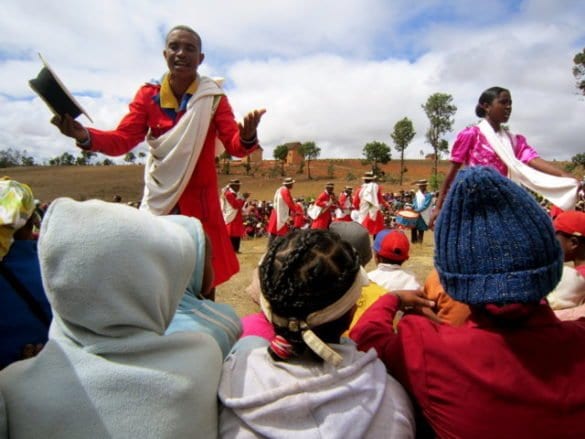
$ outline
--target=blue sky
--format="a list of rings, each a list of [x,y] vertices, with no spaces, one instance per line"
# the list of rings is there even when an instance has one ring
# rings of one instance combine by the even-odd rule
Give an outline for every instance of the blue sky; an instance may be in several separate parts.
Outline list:
[[[0,24],[0,149],[14,148],[23,149],[40,161],[68,152],[78,154],[71,139],[63,138],[49,122],[51,113],[29,88],[28,79],[34,78],[42,66],[36,54],[40,51],[92,117],[93,125],[81,115],[80,121],[96,128],[114,129],[141,83],[161,76],[166,69],[162,55],[164,33],[175,24],[189,24],[202,35],[206,59],[199,72],[225,78],[228,95],[238,119],[254,108],[268,109],[258,132],[267,158],[272,158],[273,147],[289,141],[314,141],[321,149],[321,158],[361,158],[363,146],[374,139],[392,145],[390,134],[396,122],[406,116],[412,120],[417,134],[405,154],[412,159],[432,151],[423,137],[429,123],[420,106],[435,92],[450,93],[458,109],[453,129],[446,137],[450,144],[460,129],[475,122],[474,108],[481,91],[496,84],[510,89],[515,103],[509,128],[524,135],[545,159],[565,160],[585,150],[585,100],[577,94],[571,71],[573,55],[585,46],[585,9],[581,0],[470,1],[407,0],[237,1],[65,0],[54,2],[31,0],[4,4]]]

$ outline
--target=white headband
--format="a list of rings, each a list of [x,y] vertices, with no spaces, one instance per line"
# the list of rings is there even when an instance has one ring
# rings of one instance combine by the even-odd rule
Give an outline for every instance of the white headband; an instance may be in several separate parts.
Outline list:
[[[279,316],[273,313],[270,304],[263,294],[260,294],[260,305],[263,312],[266,317],[270,322],[279,327],[286,328],[293,332],[301,332],[304,341],[314,353],[324,360],[337,366],[342,362],[343,358],[329,346],[318,337],[311,329],[328,322],[334,321],[342,316],[353,307],[361,295],[362,287],[369,284],[369,280],[366,272],[361,266],[353,283],[343,296],[335,302],[320,310],[311,313],[303,320],[299,320],[295,318],[287,318]]]

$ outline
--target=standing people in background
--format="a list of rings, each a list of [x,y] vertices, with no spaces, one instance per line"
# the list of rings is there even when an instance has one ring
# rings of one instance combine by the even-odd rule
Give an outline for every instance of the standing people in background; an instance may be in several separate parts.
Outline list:
[[[220,141],[231,156],[244,157],[258,148],[257,127],[265,110],[256,110],[246,115],[241,123],[236,122],[228,99],[219,83],[211,78],[200,76],[197,71],[204,58],[200,36],[192,29],[186,26],[176,26],[167,33],[163,54],[169,70],[159,81],[149,82],[140,88],[130,106],[130,110],[114,131],[105,131],[84,127],[69,116],[53,118],[52,122],[57,125],[62,133],[75,139],[80,148],[113,156],[125,154],[145,139],[150,147],[145,170],[145,188],[140,208],[161,215],[176,213],[199,218],[212,242],[214,267],[216,272],[215,285],[223,283],[239,270],[239,264],[230,242],[222,216],[217,189],[217,177],[215,168],[216,140]]]
[[[29,186],[5,177],[0,180],[0,338],[0,369],[14,362],[38,353],[47,340],[49,325],[52,318],[52,312],[42,284],[36,241],[33,236],[33,228],[37,220],[33,194]]]
[[[353,207],[353,188],[350,186],[345,186],[344,190],[339,196],[339,209],[335,212],[339,213],[335,219],[335,221],[353,221],[351,215]]]
[[[271,211],[267,228],[267,231],[269,235],[268,247],[276,236],[284,236],[290,231],[296,209],[291,193],[295,180],[289,177],[288,177],[283,180],[281,187],[276,190],[273,201],[273,207]]]
[[[510,91],[501,87],[491,87],[481,94],[475,110],[476,115],[482,119],[478,124],[466,128],[459,133],[451,150],[451,167],[441,188],[436,207],[430,220],[429,227],[433,227],[449,189],[461,166],[488,166],[545,197],[553,204],[564,210],[573,209],[576,203],[578,190],[581,185],[574,177],[539,157],[538,153],[528,144],[524,136],[512,133],[502,125],[508,122],[512,111],[512,100]]]
[[[240,194],[241,183],[239,179],[232,179],[226,187],[222,189],[220,203],[223,216],[231,242],[233,248],[236,253],[240,253],[240,247],[241,239],[244,234],[243,214],[242,211],[244,206],[248,199],[250,194],[246,192]]]
[[[300,197],[295,200],[295,213],[293,225],[295,229],[304,229],[307,224],[307,220],[305,212],[304,201],[304,197]]]
[[[328,229],[332,221],[334,211],[338,206],[337,198],[334,192],[334,185],[332,182],[328,182],[325,187],[325,191],[318,196],[314,204],[320,208],[320,214],[312,221],[311,228],[314,229]]]
[[[380,209],[387,204],[382,196],[381,190],[379,186],[375,181],[376,177],[372,171],[365,173],[362,179],[364,181],[353,200],[353,206],[358,212],[358,222],[364,226],[368,231],[370,235],[374,236],[385,227],[383,214]]]
[[[430,219],[433,196],[433,194],[427,191],[427,180],[419,180],[416,182],[418,189],[414,196],[413,205],[413,210],[420,214],[415,225],[411,230],[411,239],[412,243],[416,243],[423,244],[424,231],[428,230],[428,224]]]

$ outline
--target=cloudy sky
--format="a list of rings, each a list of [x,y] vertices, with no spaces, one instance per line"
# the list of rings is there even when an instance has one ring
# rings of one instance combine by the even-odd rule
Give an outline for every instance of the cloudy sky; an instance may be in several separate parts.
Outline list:
[[[189,24],[201,34],[206,58],[199,72],[225,78],[225,88],[238,118],[254,108],[268,109],[258,132],[267,158],[272,158],[274,146],[290,141],[314,141],[321,149],[321,158],[361,158],[364,144],[376,140],[392,145],[390,135],[396,122],[405,117],[412,119],[417,134],[405,154],[412,159],[432,151],[423,136],[429,124],[421,106],[433,92],[450,93],[457,108],[453,130],[447,137],[451,144],[458,130],[477,121],[473,111],[481,91],[496,84],[511,89],[514,106],[509,128],[524,135],[546,160],[566,160],[585,150],[585,99],[578,95],[571,71],[573,55],[585,47],[585,8],[582,0],[493,0],[482,2],[467,0],[279,0],[215,1],[89,0],[30,0],[3,2],[0,23],[0,149],[14,148],[26,151],[40,162],[68,151],[77,155],[72,139],[63,138],[49,122],[51,114],[42,101],[29,89],[28,80],[36,76],[42,66],[36,53],[40,52],[93,118],[93,125],[82,115],[78,121],[97,128],[113,129],[127,109],[127,104],[141,84],[164,73],[165,65],[162,53],[166,31],[175,24]]]

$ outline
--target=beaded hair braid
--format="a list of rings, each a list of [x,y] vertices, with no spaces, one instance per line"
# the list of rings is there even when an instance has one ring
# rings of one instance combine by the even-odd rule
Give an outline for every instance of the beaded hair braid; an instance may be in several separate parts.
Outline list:
[[[353,247],[332,231],[313,229],[296,231],[275,240],[268,250],[259,268],[260,279],[262,291],[275,313],[283,317],[303,319],[312,312],[322,309],[339,299],[351,286],[360,267],[358,254]],[[275,332],[290,342],[298,353],[304,352],[304,343],[299,333],[293,333],[284,328],[275,327]]]

